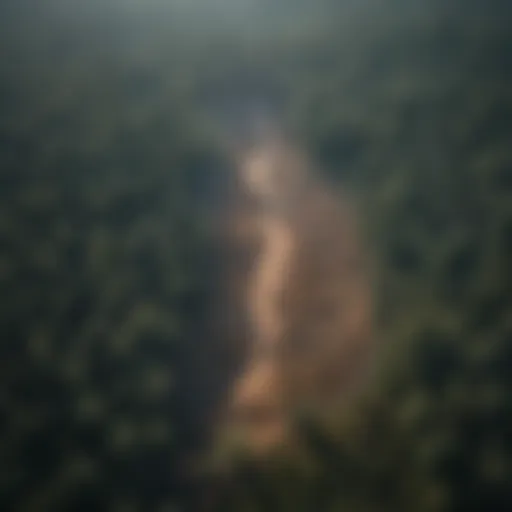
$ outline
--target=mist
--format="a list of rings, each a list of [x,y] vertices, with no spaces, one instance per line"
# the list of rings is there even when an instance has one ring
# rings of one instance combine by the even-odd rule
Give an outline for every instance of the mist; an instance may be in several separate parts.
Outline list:
[[[273,510],[498,511],[511,509],[510,379],[512,214],[511,209],[512,62],[511,9],[507,0],[345,0],[216,0],[42,0],[3,0],[0,9],[0,509],[8,511],[151,510]]]

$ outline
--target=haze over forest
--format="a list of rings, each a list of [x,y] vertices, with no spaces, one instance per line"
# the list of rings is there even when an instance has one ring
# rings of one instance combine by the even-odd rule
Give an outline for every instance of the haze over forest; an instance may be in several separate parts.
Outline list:
[[[507,0],[88,0],[2,0],[0,14],[0,510],[11,511],[391,511],[508,511],[512,509],[512,274],[512,4]]]

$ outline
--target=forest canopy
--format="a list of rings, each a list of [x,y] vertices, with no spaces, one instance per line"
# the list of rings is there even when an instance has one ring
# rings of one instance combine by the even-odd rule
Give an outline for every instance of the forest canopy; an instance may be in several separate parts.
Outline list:
[[[0,508],[7,511],[150,510],[431,511],[510,510],[512,505],[512,381],[512,276],[512,68],[511,5],[507,0],[381,1],[153,0],[64,1],[4,0],[0,8]],[[271,115],[310,156],[321,178],[335,191],[348,188],[358,200],[375,265],[379,336],[379,371],[362,398],[327,425],[303,420],[303,443],[263,464],[243,459],[231,477],[195,477],[190,465],[211,439],[209,425],[237,358],[232,346],[213,328],[212,307],[218,297],[225,260],[215,229],[216,215],[228,201],[233,163],[226,150],[226,137],[241,132],[239,119],[260,108]]]

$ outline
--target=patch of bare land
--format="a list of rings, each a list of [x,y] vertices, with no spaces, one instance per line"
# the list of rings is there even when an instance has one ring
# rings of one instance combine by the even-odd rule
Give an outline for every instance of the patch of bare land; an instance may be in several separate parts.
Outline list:
[[[231,242],[233,248],[246,248],[245,264],[231,275],[237,289],[233,296],[233,304],[241,305],[247,322],[245,331],[245,361],[231,388],[225,420],[225,431],[228,436],[240,438],[245,446],[256,453],[264,453],[285,441],[292,433],[291,418],[294,411],[337,407],[363,383],[373,338],[372,327],[373,312],[369,270],[354,208],[348,199],[333,193],[312,178],[305,157],[280,140],[270,140],[245,153],[238,168],[239,206],[231,220]]]

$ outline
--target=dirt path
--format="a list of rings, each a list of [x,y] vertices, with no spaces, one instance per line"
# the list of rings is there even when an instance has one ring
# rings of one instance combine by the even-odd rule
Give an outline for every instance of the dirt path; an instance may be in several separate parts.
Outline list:
[[[249,346],[245,364],[234,383],[228,409],[230,436],[236,438],[239,431],[243,443],[258,453],[264,453],[285,439],[290,433],[290,410],[309,406],[331,409],[361,380],[372,339],[372,301],[369,275],[354,213],[349,202],[314,181],[308,174],[306,160],[291,148],[281,142],[270,141],[257,147],[244,156],[239,169],[242,191],[254,206],[241,222],[252,229],[258,241],[255,257],[245,277],[244,297],[249,326]]]
[[[249,278],[247,293],[247,307],[252,336],[252,344],[247,364],[233,390],[233,408],[236,421],[241,423],[252,447],[261,450],[276,443],[286,430],[281,399],[282,391],[279,376],[279,365],[275,354],[282,340],[285,324],[281,303],[289,276],[289,271],[295,247],[292,229],[285,215],[283,191],[280,185],[279,149],[270,145],[258,149],[248,155],[242,164],[240,171],[242,184],[246,191],[256,204],[254,215],[260,242],[260,248]]]
[[[257,226],[262,240],[261,247],[249,284],[248,293],[248,302],[249,316],[253,323],[255,352],[271,352],[280,339],[283,329],[283,316],[279,301],[286,284],[288,271],[294,249],[294,239],[291,227],[285,218],[280,205],[285,201],[280,196],[277,177],[278,167],[272,148],[265,148],[249,156],[241,171],[244,185],[259,205],[257,213]]]

